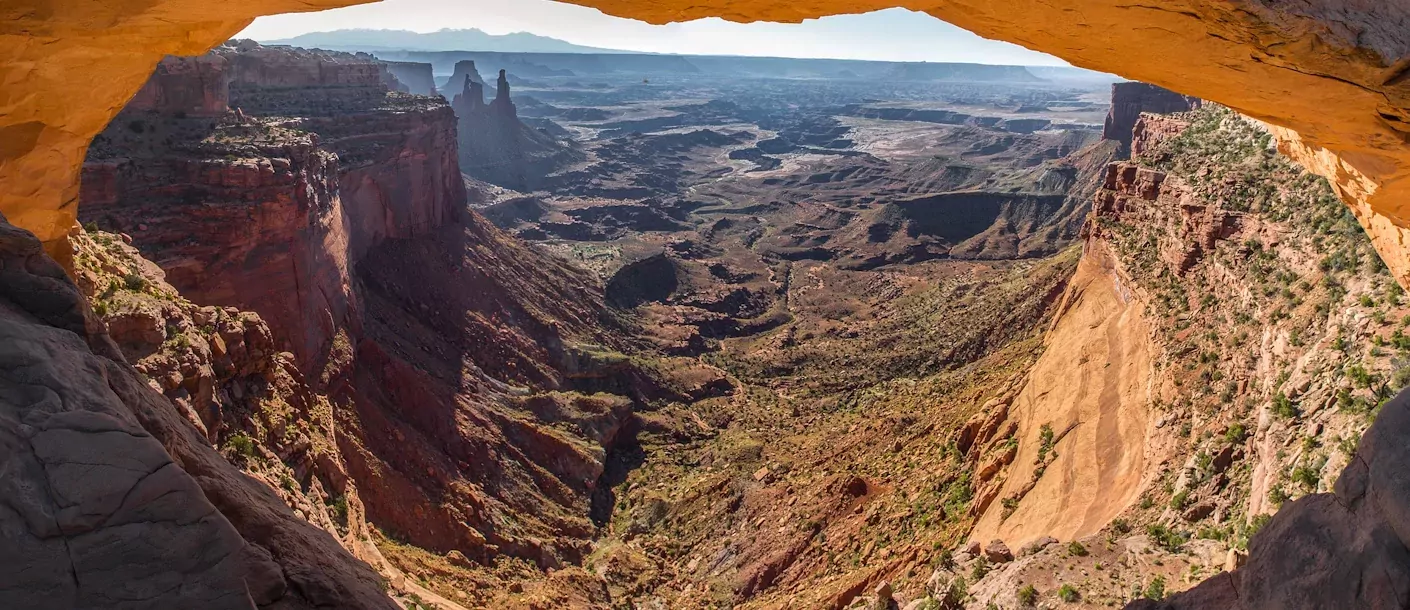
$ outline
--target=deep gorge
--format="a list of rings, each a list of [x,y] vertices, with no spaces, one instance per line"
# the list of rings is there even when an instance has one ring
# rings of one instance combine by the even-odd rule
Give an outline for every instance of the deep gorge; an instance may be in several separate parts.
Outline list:
[[[1084,21],[1166,25],[1155,41],[1105,35],[1106,46],[1074,44],[1070,15],[1036,3],[1028,13],[951,3],[930,12],[1210,101],[1118,85],[1100,106],[1072,104],[1083,84],[1012,83],[1013,73],[967,73],[957,84],[907,72],[892,95],[967,108],[915,110],[864,101],[870,85],[838,76],[830,85],[720,76],[650,75],[657,87],[707,86],[718,99],[680,101],[624,81],[593,90],[562,74],[500,72],[493,102],[474,64],[454,66],[465,82],[437,98],[434,65],[237,42],[199,57],[157,59],[170,50],[197,55],[263,7],[220,7],[196,25],[165,4],[68,24],[21,10],[0,45],[38,59],[30,38],[54,41],[41,62],[73,78],[81,70],[61,51],[177,39],[90,63],[110,70],[107,87],[47,104],[16,96],[0,122],[0,209],[6,214],[3,323],[10,363],[1,367],[11,471],[9,559],[61,577],[17,575],[0,597],[31,607],[863,607],[1020,607],[1035,600],[1138,607],[1342,607],[1406,603],[1398,487],[1407,310],[1394,210],[1402,152],[1395,7],[1358,17],[1356,37],[1325,26],[1333,6],[1218,8],[1194,1],[1185,13],[1093,6]],[[736,18],[805,18],[795,6],[692,6]],[[18,92],[58,92],[58,81],[6,60]],[[1177,44],[1203,50],[1153,68],[1148,53]],[[1016,120],[984,115],[1007,105],[1040,108],[1043,118]],[[688,14],[615,4],[606,9],[656,20]],[[1311,31],[1333,53],[1276,44]]]

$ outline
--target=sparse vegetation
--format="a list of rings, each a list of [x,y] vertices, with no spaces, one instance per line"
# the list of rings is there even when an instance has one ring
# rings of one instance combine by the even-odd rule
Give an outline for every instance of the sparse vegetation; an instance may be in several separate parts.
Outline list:
[[[1164,549],[1169,552],[1176,553],[1180,552],[1187,538],[1178,532],[1169,528],[1162,524],[1153,524],[1147,527],[1147,534],[1153,542]]]
[[[238,458],[242,461],[247,461],[256,458],[258,455],[254,440],[243,432],[235,432],[226,439],[225,447],[228,454]]]
[[[1157,576],[1150,581],[1144,592],[1144,598],[1152,600],[1159,601],[1164,599],[1166,594],[1166,586],[1165,579],[1161,576]]]
[[[1040,426],[1039,440],[1040,442],[1038,450],[1037,462],[1041,464],[1045,463],[1048,455],[1052,450],[1054,442],[1054,431],[1049,423],[1045,423]]]
[[[1026,584],[1019,588],[1017,595],[1019,603],[1025,607],[1030,607],[1037,603],[1038,595],[1038,591],[1032,584]]]

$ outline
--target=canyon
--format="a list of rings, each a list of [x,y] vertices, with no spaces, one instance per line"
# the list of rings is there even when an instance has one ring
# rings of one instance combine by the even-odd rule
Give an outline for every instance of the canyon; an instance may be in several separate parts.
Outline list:
[[[204,56],[167,59],[85,152],[81,185],[33,203],[5,231],[5,330],[13,340],[5,387],[13,418],[12,560],[42,561],[70,580],[27,575],[4,588],[20,605],[274,607],[852,607],[1073,604],[1149,607],[1319,607],[1404,604],[1398,468],[1405,311],[1388,204],[1398,153],[1357,119],[1355,95],[1323,119],[1360,127],[1332,135],[1259,97],[1273,84],[1223,96],[1246,114],[1139,84],[1103,87],[1015,77],[1000,83],[887,72],[886,84],[718,76],[591,76],[548,64],[530,77],[501,70],[494,103],[471,77],[452,99],[421,95],[435,66],[394,64],[370,55],[268,47],[235,41]],[[39,129],[5,157],[7,216],[22,192],[48,192],[99,111],[59,136]],[[195,551],[169,567],[142,541]]]

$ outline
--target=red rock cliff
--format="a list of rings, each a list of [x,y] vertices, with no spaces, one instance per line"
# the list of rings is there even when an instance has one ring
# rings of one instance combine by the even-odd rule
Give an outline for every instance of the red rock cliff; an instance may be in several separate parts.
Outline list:
[[[307,371],[323,361],[336,331],[348,325],[357,306],[348,272],[361,255],[385,239],[420,236],[449,221],[466,201],[457,163],[455,117],[442,101],[389,92],[378,78],[384,68],[369,57],[244,46],[222,48],[216,55],[230,66],[232,98],[244,101],[241,117],[227,116],[215,121],[129,110],[97,140],[86,166],[80,206],[84,220],[135,235],[138,244],[167,270],[169,282],[196,302],[237,306],[261,312]],[[267,83],[315,83],[304,87],[265,87]],[[313,116],[290,121],[273,118],[298,113]],[[161,93],[163,80],[152,87]]]
[[[211,56],[195,57],[174,57],[160,64],[150,79],[129,103],[128,108],[174,114],[182,113],[192,116],[220,116],[228,110],[229,100],[229,80],[226,63],[223,58]]]
[[[1105,122],[1102,139],[1118,141],[1125,147],[1130,147],[1133,129],[1142,112],[1167,113],[1191,110],[1201,105],[1201,100],[1173,92],[1154,85],[1137,82],[1124,82],[1112,84],[1112,104]]]
[[[588,273],[513,240],[467,209],[458,166],[456,117],[443,101],[381,90],[374,105],[363,101],[371,85],[279,88],[277,97],[244,96],[247,106],[220,119],[183,119],[151,112],[127,112],[95,143],[85,177],[83,219],[130,234],[135,245],[166,269],[168,280],[201,305],[236,305],[257,312],[297,357],[299,371],[334,405],[338,451],[370,521],[422,547],[489,562],[501,554],[522,557],[546,567],[585,556],[595,529],[588,515],[610,451],[629,435],[632,398],[592,394],[606,391],[638,397],[630,361],[611,350],[601,289]],[[504,87],[504,102],[480,109],[518,125]],[[232,82],[232,98],[251,89]],[[269,107],[248,100],[273,99]]]

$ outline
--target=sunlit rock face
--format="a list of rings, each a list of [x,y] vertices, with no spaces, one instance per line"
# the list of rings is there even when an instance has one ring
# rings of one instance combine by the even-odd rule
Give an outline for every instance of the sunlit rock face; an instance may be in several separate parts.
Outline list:
[[[1124,82],[1112,84],[1112,104],[1105,122],[1103,132],[1103,139],[1118,141],[1129,152],[1132,145],[1133,131],[1143,112],[1163,114],[1197,109],[1201,104],[1201,100],[1176,93],[1160,87],[1138,82]]]

